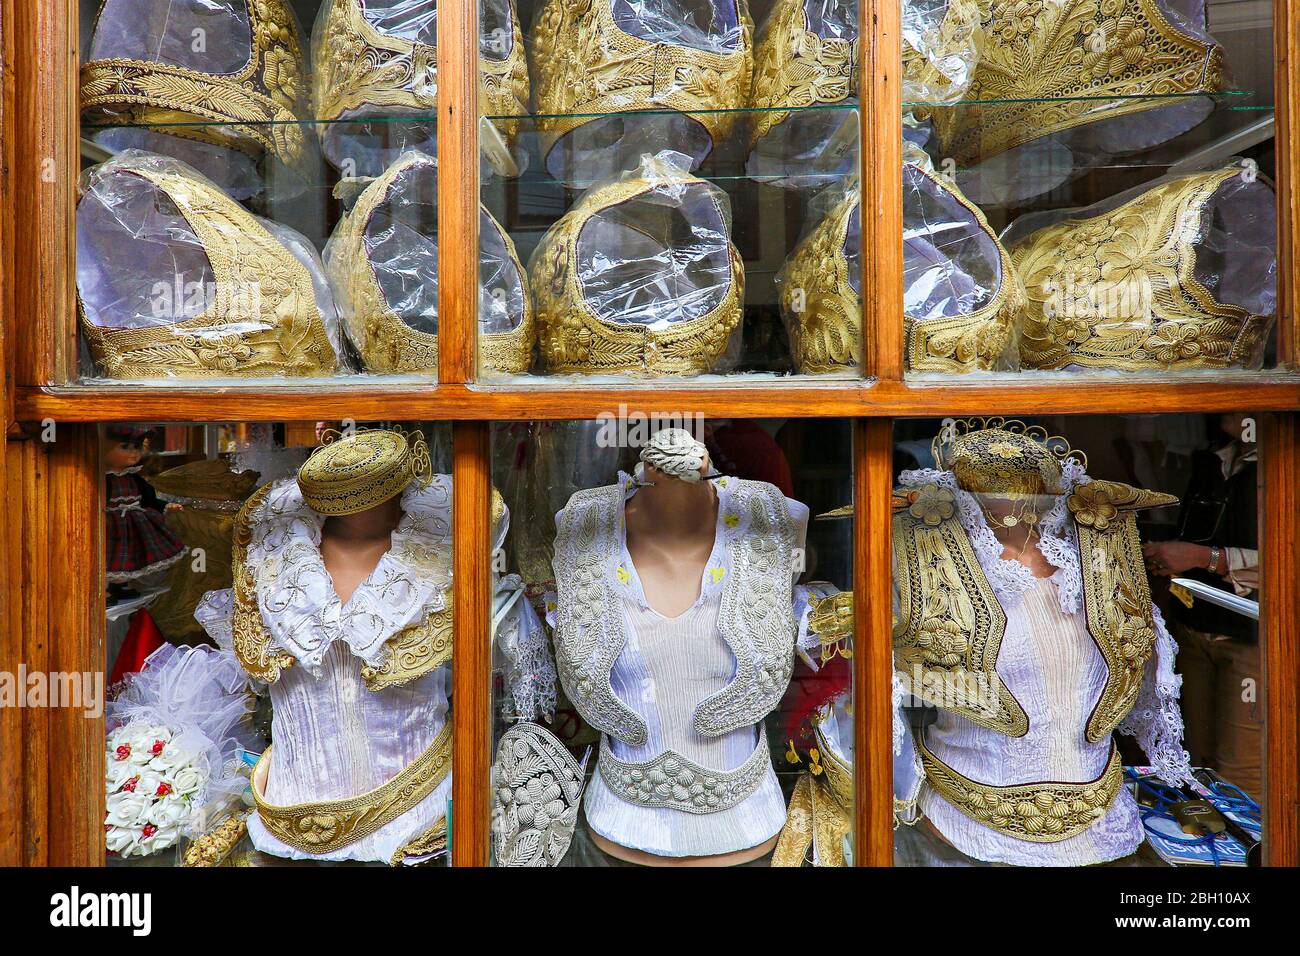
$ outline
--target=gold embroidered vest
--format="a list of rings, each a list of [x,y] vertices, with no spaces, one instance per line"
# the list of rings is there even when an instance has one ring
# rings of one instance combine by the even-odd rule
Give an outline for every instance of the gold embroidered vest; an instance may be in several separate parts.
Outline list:
[[[901,601],[893,632],[897,667],[911,678],[912,693],[986,728],[1017,738],[1030,730],[1027,715],[995,671],[1007,620],[958,517],[953,492],[931,484],[897,490],[894,521],[894,570]],[[1076,485],[1066,502],[1078,539],[1084,610],[1088,629],[1109,669],[1106,685],[1085,729],[1087,741],[1103,741],[1116,729],[1135,703],[1156,638],[1151,596],[1136,523],[1136,511],[1175,504],[1175,497],[1114,482],[1096,480]]]
[[[943,155],[953,157],[960,166],[968,166],[1041,137],[1094,122],[1168,106],[1173,95],[1217,93],[1225,89],[1224,59],[1219,46],[1186,33],[1151,0],[984,0],[981,51],[973,82],[963,98],[970,104],[932,112]]]
[[[750,100],[751,109],[761,111],[752,116],[747,147],[752,151],[759,141],[790,116],[792,110],[841,103],[857,94],[859,41],[855,30],[852,37],[821,37],[809,27],[805,0],[779,0],[760,36],[755,57],[753,89]]]
[[[1068,219],[1032,233],[1014,245],[1010,255],[1025,284],[1028,300],[1020,357],[1025,368],[1060,369],[1069,366],[1119,370],[1258,367],[1272,317],[1252,314],[1242,307],[1220,302],[1196,277],[1198,248],[1204,240],[1207,205],[1218,190],[1245,170],[1237,167],[1179,178],[1158,185],[1108,213],[1088,219]]]
[[[89,60],[81,68],[80,100],[83,119],[90,124],[166,125],[167,133],[257,154],[267,149],[291,166],[300,160],[304,146],[302,125],[304,91],[302,79],[303,59],[296,19],[285,0],[230,0],[234,4],[245,7],[251,31],[251,57],[237,73],[218,75],[156,61],[121,58]]]
[[[208,181],[182,172],[185,167],[144,154],[128,154],[99,169],[103,176],[135,176],[147,181],[175,205],[207,257],[215,280],[210,304],[201,315],[166,325],[137,328],[112,328],[93,324],[79,298],[82,327],[90,351],[101,373],[113,379],[287,377],[330,375],[337,370],[338,360],[317,301],[312,275],[304,264],[245,209]],[[171,286],[174,276],[158,276],[163,284]]]
[[[653,168],[591,190],[547,232],[530,259],[529,276],[537,317],[542,361],[547,371],[559,373],[627,373],[651,376],[696,374],[709,371],[726,348],[730,334],[739,325],[743,311],[744,268],[739,252],[726,236],[728,218],[723,194],[712,185],[665,162],[652,161]],[[704,314],[657,329],[641,323],[619,323],[599,315],[585,297],[579,266],[579,245],[583,230],[593,218],[652,193],[679,198],[689,190],[705,191],[715,222],[706,227],[726,242],[728,284],[717,303]]]
[[[591,120],[593,115],[668,110],[689,115],[706,129],[715,146],[730,137],[740,110],[747,106],[752,75],[752,27],[746,0],[735,0],[737,42],[734,50],[724,53],[644,39],[625,32],[614,22],[610,0],[547,0],[534,26],[531,41],[533,72],[536,79],[536,103],[544,157],[559,138]]]
[[[367,248],[367,229],[373,217],[396,192],[412,189],[436,202],[436,159],[414,151],[406,153],[366,189],[339,223],[332,238],[326,265],[352,340],[369,371],[384,373],[418,372],[436,375],[438,368],[438,333],[415,328],[389,306]],[[523,292],[523,309],[515,328],[507,332],[481,332],[478,344],[482,368],[501,373],[525,373],[531,364],[535,334],[532,305],[525,272],[512,241],[484,206],[480,205],[480,229],[494,233],[505,253],[505,269],[512,269]]]
[[[910,229],[915,216],[923,223],[935,215],[960,217],[969,235],[960,241],[976,241],[981,238],[991,245],[996,257],[996,286],[983,303],[969,313],[933,318],[904,314],[905,360],[908,371],[955,373],[992,370],[1000,367],[1008,353],[1014,354],[1024,300],[1024,292],[1010,258],[980,209],[966,198],[956,186],[921,165],[907,162],[904,167],[905,193],[904,208],[905,230]],[[958,210],[954,215],[944,208],[935,214],[928,203],[943,195],[955,203]],[[955,256],[939,247],[938,254],[951,259],[951,269],[957,266]]]
[[[313,54],[315,118],[329,123],[359,113],[382,116],[392,113],[420,113],[435,118],[438,81],[437,46],[384,33],[365,17],[361,0],[325,0],[331,4]],[[517,117],[526,113],[529,94],[527,61],[514,0],[509,0],[509,36],[487,38],[481,46],[478,68],[480,77],[480,115]],[[507,136],[515,135],[518,120],[501,122],[500,127]]]

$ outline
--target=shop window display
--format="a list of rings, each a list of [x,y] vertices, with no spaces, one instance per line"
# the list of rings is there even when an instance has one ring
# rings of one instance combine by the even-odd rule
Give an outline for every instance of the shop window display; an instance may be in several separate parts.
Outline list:
[[[541,723],[522,719],[516,696],[498,693],[492,824],[496,863],[508,866],[844,865],[852,861],[851,609],[836,597],[851,578],[847,522],[816,520],[850,493],[851,472],[848,430],[839,422],[765,422],[721,420],[660,429],[628,443],[608,442],[609,422],[520,423],[495,429],[495,478],[515,511],[528,515],[508,538],[505,563],[518,562],[526,590],[546,619],[555,655],[558,708]]]
[[[450,668],[452,663],[451,478],[435,472],[429,441],[443,453],[447,441],[439,428],[322,426],[313,431],[272,426],[108,429],[106,464],[113,470],[128,455],[137,462],[109,472],[110,488],[127,476],[156,486],[167,513],[120,494],[109,499],[109,532],[125,521],[148,534],[109,533],[110,560],[128,550],[139,572],[109,592],[110,648],[114,685],[107,723],[106,842],[111,862],[182,863],[187,866],[346,863],[413,865],[445,862],[451,766]],[[501,575],[494,632],[521,715],[532,718],[553,712],[554,673],[541,624],[522,595],[518,576]],[[508,531],[509,511],[497,495],[492,532],[498,545]],[[173,467],[140,460],[140,449],[161,440]]]
[[[1247,414],[1096,419],[907,421],[897,425],[895,455],[900,467],[894,501],[896,862],[913,865],[1245,864],[1261,841],[1262,761],[1261,666],[1257,631],[1259,564],[1255,507],[1256,420]]]

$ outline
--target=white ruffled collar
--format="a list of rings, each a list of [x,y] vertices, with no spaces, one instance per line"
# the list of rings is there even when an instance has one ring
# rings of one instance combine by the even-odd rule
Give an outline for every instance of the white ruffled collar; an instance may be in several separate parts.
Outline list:
[[[334,641],[343,640],[357,657],[372,666],[381,666],[387,653],[385,641],[431,612],[445,608],[451,581],[451,482],[448,476],[436,474],[428,487],[408,486],[401,496],[403,515],[391,538],[391,547],[344,605],[340,600],[319,550],[324,517],[305,504],[295,478],[285,478],[271,487],[254,530],[248,553],[256,578],[257,601],[274,647],[291,654],[307,671],[318,673],[322,657]]]
[[[975,497],[960,488],[953,472],[934,469],[918,469],[901,472],[899,485],[915,488],[932,483],[953,492],[959,520],[967,532],[981,566],[1003,608],[1008,610],[1017,605],[1039,581],[1027,567],[1017,560],[1002,558],[1003,546],[991,529]],[[1076,614],[1081,608],[1082,589],[1076,532],[1068,513],[1067,498],[1076,486],[1091,481],[1077,461],[1069,457],[1062,462],[1064,490],[1039,526],[1039,549],[1057,570],[1048,578],[1055,586],[1062,613]]]

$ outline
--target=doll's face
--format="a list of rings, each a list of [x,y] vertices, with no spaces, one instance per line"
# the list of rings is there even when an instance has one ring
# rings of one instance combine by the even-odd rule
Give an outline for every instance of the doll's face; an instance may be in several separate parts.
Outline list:
[[[120,471],[137,465],[143,457],[144,450],[141,446],[122,441],[109,441],[106,446],[104,454],[104,462],[106,470],[113,471]]]

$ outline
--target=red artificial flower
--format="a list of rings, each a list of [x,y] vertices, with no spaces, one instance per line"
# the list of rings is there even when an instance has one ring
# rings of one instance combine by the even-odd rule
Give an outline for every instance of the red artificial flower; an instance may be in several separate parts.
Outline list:
[[[157,827],[152,824],[145,824],[142,829],[142,836],[146,838],[150,837],[157,831]]]
[[[163,740],[157,738],[150,749],[150,754],[154,756],[158,755],[163,751],[165,744]]]
[[[139,779],[140,779],[138,775],[131,778],[122,785],[121,790],[128,792],[135,792]]]
[[[161,782],[158,786],[154,796],[161,797],[169,795],[173,789],[169,783]]]
[[[117,747],[115,751],[115,757],[118,761],[122,761],[128,759],[131,753],[131,747],[127,744],[122,744]]]

